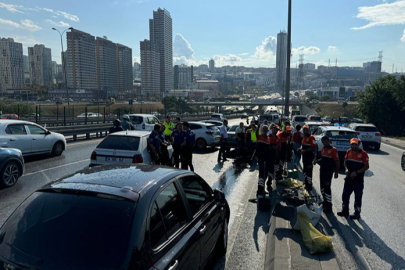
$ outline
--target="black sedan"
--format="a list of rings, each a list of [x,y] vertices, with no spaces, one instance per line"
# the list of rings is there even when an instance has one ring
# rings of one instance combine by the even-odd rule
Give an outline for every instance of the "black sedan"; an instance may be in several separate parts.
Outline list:
[[[213,191],[205,181],[196,174],[186,171],[152,165],[141,164],[134,166],[104,166],[86,169],[54,182],[38,190],[22,203],[9,218],[0,230],[0,269],[39,269],[43,270],[92,269],[202,269],[212,254],[221,255],[226,253],[230,210],[224,194],[218,190]]]
[[[23,173],[24,169],[24,161],[22,153],[19,149],[9,148],[0,148],[0,189],[4,188],[8,188],[14,186],[17,182],[19,178]]]

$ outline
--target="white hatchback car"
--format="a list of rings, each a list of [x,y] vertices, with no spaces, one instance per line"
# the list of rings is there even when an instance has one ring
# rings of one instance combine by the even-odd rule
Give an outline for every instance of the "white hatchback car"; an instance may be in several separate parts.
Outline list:
[[[219,145],[220,139],[220,133],[218,127],[212,124],[208,124],[200,122],[189,122],[190,128],[195,134],[195,138],[196,140],[195,144],[195,148],[199,150],[203,150],[208,146],[214,147],[218,145]]]
[[[55,156],[60,156],[66,148],[66,141],[63,135],[55,132],[51,132],[40,126],[32,122],[16,120],[0,120],[0,147],[15,148],[20,150],[24,156],[49,153]]]
[[[147,140],[150,134],[148,131],[121,131],[108,135],[95,149],[91,155],[90,162],[90,166],[110,164],[130,164],[139,163],[152,164],[152,159],[149,152]],[[168,147],[169,156],[173,162],[173,149],[170,144]]]
[[[136,130],[140,130],[151,131],[153,130],[155,124],[160,124],[160,123],[159,119],[155,116],[151,114],[129,114],[130,120],[130,121],[134,126]]]

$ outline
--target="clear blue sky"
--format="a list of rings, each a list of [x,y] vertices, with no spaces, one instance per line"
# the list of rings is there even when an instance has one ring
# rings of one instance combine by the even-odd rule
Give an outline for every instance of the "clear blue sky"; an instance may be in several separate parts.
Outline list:
[[[232,0],[136,0],[132,1],[116,0],[51,0],[0,0],[0,37],[12,37],[24,44],[24,53],[27,54],[27,47],[39,42],[52,49],[53,59],[60,63],[60,44],[59,37],[52,27],[62,30],[70,26],[97,36],[107,36],[111,41],[127,45],[133,49],[134,60],[139,59],[139,41],[149,37],[148,22],[157,8],[166,8],[171,14],[173,21],[173,31],[175,63],[200,64],[211,58],[215,59],[218,66],[227,64],[257,67],[275,67],[275,38],[280,30],[287,29],[287,0],[254,0],[248,1]],[[293,0],[292,25],[292,37],[293,51],[292,66],[296,65],[300,54],[304,54],[305,62],[312,62],[318,64],[327,64],[329,58],[333,66],[337,57],[338,65],[361,66],[363,62],[377,59],[379,51],[383,51],[383,70],[391,72],[393,62],[400,72],[405,70],[405,0],[390,1],[376,0]]]

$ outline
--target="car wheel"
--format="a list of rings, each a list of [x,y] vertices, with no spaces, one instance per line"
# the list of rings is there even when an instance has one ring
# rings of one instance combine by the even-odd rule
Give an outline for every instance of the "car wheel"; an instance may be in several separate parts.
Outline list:
[[[196,142],[196,147],[198,150],[202,150],[206,149],[207,144],[205,140],[201,138],[199,138]]]
[[[14,186],[17,182],[21,174],[20,168],[17,163],[13,162],[8,162],[3,168],[1,172],[1,175],[0,188],[6,188]]]
[[[52,155],[55,156],[59,156],[63,153],[64,149],[63,149],[64,147],[62,142],[58,142],[53,146]]]
[[[376,144],[374,147],[374,148],[376,151],[380,150],[381,144]]]
[[[401,165],[403,170],[405,171],[405,155],[403,155],[401,161]]]
[[[215,255],[216,253],[219,257],[225,255],[227,251],[228,237],[228,220],[229,219],[225,218],[222,230],[222,233],[217,242]]]

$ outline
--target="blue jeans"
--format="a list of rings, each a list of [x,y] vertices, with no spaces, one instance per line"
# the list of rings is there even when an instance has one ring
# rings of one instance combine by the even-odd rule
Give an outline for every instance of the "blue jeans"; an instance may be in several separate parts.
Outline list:
[[[298,166],[300,165],[301,155],[298,154],[298,150],[301,146],[302,145],[298,143],[294,143],[293,145],[294,157],[294,164]]]

